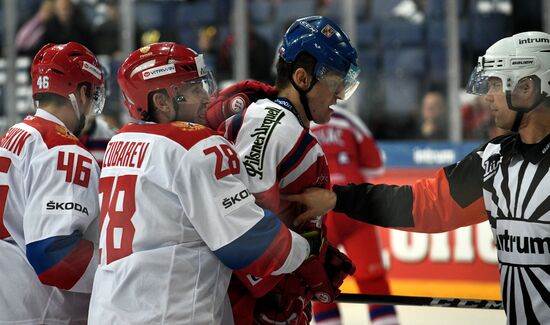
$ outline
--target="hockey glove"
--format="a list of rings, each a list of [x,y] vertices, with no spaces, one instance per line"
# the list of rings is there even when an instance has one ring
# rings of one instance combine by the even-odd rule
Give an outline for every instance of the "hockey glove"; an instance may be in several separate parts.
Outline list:
[[[308,295],[306,287],[301,277],[293,274],[287,274],[284,278],[275,288],[263,297],[257,300],[254,312],[255,324],[264,324],[268,325],[279,324],[284,324],[303,325],[308,324],[311,320],[311,307],[309,302],[313,296]]]
[[[209,106],[206,113],[207,125],[213,129],[217,129],[220,124],[228,118],[240,111],[241,111],[257,100],[263,98],[274,98],[278,93],[277,89],[269,85],[253,80],[244,80],[226,88],[219,93],[217,97],[211,99]]]
[[[295,272],[300,275],[318,300],[323,303],[332,303],[340,293],[339,287],[343,284],[344,279],[355,272],[355,266],[347,256],[342,253],[335,247],[329,244],[324,234],[325,228],[324,225],[322,231],[317,233],[314,231],[303,234],[310,244],[314,255],[310,256]]]
[[[327,274],[331,281],[333,288],[337,289],[339,294],[340,290],[338,288],[342,285],[346,277],[354,274],[356,269],[354,264],[349,257],[342,253],[335,247],[329,244],[326,251],[324,264],[325,270]]]

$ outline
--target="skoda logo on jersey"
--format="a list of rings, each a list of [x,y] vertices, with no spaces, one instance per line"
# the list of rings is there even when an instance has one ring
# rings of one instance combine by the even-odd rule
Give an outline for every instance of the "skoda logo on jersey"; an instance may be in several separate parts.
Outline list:
[[[225,215],[229,214],[245,205],[250,204],[254,202],[254,197],[244,185],[243,183],[240,188],[234,189],[230,192],[220,193],[220,196],[215,197],[214,201],[220,212],[221,212]]]
[[[249,191],[245,189],[238,193],[229,197],[224,198],[222,202],[223,205],[225,209],[228,209],[234,205],[244,200],[250,196],[250,192]]]
[[[84,214],[89,215],[88,209],[80,204],[75,202],[59,202],[49,201],[46,205],[46,211],[55,212],[63,211],[67,211],[74,210],[80,212]]]

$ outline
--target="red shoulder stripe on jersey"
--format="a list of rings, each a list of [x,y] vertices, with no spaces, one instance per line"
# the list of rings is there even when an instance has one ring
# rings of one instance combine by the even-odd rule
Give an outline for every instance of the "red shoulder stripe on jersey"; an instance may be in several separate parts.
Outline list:
[[[22,122],[32,127],[38,131],[41,135],[44,142],[49,149],[57,146],[66,145],[77,145],[82,148],[86,149],[75,136],[65,127],[54,122],[40,117],[34,116],[27,116]]]
[[[431,233],[434,232],[442,232],[477,223],[487,220],[487,216],[482,196],[463,209],[451,196],[448,179],[443,169],[439,169],[436,174],[435,178],[425,179],[418,180],[412,187],[413,195],[413,208],[414,230]],[[409,231],[413,230],[410,228],[405,228]],[[434,211],[431,213],[426,213],[429,211]]]
[[[313,164],[297,178],[295,180],[281,188],[281,193],[290,194],[303,192],[306,188],[311,187],[316,187],[329,188],[330,186],[329,170],[324,157],[320,156],[322,157],[318,157],[317,161]]]
[[[179,144],[187,150],[194,146],[196,143],[213,135],[219,135],[216,131],[198,124],[187,122],[170,122],[172,123],[152,124],[140,124],[130,123],[123,127],[118,133],[123,133],[127,132],[136,133],[143,133],[163,136],[170,139]]]
[[[281,161],[277,167],[277,179],[279,180],[286,176],[300,164],[306,156],[309,151],[317,144],[317,140],[312,136],[310,135],[308,131],[304,129],[301,133],[300,137],[291,150]]]
[[[71,251],[71,253],[58,263],[49,269],[39,274],[40,281],[44,284],[57,287],[66,290],[70,289],[75,285],[85,272],[93,256],[93,250],[94,248],[93,243],[87,240],[81,240],[77,246]]]
[[[269,274],[280,268],[290,252],[292,242],[292,238],[288,229],[283,225],[277,235],[273,240],[270,245],[260,258],[246,268],[235,270],[234,274],[240,279],[242,283],[254,297],[258,298],[263,296],[277,285],[284,275],[274,276]],[[261,281],[258,281],[257,277],[261,277]]]

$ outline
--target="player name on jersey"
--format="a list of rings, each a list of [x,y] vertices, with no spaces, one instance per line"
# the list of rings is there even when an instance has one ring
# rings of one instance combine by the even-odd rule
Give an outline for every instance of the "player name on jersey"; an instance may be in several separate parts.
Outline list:
[[[126,141],[116,141],[108,143],[103,163],[103,168],[108,167],[122,167],[141,168],[143,162],[146,156],[150,143],[146,142]]]
[[[30,133],[15,127],[8,130],[0,140],[0,147],[8,150],[12,152],[17,155],[20,155],[21,152],[26,140],[30,137]]]

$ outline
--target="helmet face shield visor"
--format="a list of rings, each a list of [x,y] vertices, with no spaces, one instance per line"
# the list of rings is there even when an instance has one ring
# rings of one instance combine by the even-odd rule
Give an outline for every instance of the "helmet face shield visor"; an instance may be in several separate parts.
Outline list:
[[[360,70],[356,65],[351,64],[345,76],[339,73],[329,69],[323,68],[319,69],[320,71],[316,76],[319,81],[324,83],[329,89],[331,93],[335,95],[338,99],[345,100],[349,99],[353,94],[357,88],[359,84],[358,75],[359,77]]]
[[[511,109],[525,109],[537,104],[537,102],[540,98],[541,90],[540,78],[535,75],[520,77],[510,71],[496,70],[482,70],[479,64],[473,71],[466,87],[466,91],[471,94],[478,95],[495,95],[502,94],[506,95],[506,99]]]
[[[471,74],[465,90],[470,94],[481,95],[486,95],[489,91],[489,81],[491,77],[500,79],[502,83],[502,92],[513,92],[520,80],[528,76],[536,75],[536,71],[540,68],[540,62],[536,57],[530,56],[523,56],[519,57],[513,56],[502,56],[486,55],[478,58],[478,63]]]
[[[105,103],[106,95],[106,90],[104,84],[99,84],[101,85],[94,85],[94,86],[92,90],[92,100],[91,104],[92,112],[97,115],[101,113],[103,109]]]
[[[483,73],[483,69],[480,69],[479,66],[476,66],[470,75],[470,77],[466,87],[466,92],[470,94],[479,95],[486,95],[489,91],[489,77]]]
[[[493,69],[491,70],[487,69],[483,69],[483,63],[479,63],[473,70],[471,74],[468,82],[466,86],[466,92],[471,94],[478,95],[487,95],[491,91],[497,90],[503,92],[508,89],[503,88],[503,86],[509,83],[513,79],[513,74],[509,71],[501,71]]]
[[[217,91],[217,86],[214,78],[211,72],[209,70],[204,76],[172,85],[172,89],[175,95],[175,100],[178,102],[207,102],[212,95]]]

